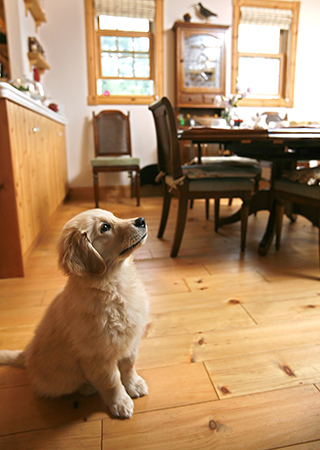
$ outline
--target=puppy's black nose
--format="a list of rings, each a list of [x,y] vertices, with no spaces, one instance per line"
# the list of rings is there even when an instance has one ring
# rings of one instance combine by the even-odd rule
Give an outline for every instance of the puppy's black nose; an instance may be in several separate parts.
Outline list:
[[[145,228],[146,226],[145,219],[142,217],[140,217],[136,219],[134,223],[135,226],[138,227]]]

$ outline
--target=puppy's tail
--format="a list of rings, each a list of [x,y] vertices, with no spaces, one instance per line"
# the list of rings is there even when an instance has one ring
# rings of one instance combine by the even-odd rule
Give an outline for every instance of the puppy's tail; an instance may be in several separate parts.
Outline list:
[[[0,352],[0,366],[11,366],[24,368],[25,366],[25,361],[24,352],[20,350],[14,351],[7,350],[3,350],[1,351]]]

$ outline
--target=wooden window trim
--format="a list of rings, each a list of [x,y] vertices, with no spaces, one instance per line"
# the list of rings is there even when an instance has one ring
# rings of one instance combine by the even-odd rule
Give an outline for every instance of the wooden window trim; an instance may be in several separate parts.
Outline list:
[[[87,51],[88,89],[88,105],[111,104],[137,104],[148,105],[158,98],[163,96],[164,88],[164,63],[163,56],[164,52],[163,37],[163,6],[164,0],[156,0],[155,33],[151,42],[153,48],[151,53],[154,55],[154,78],[155,93],[151,96],[118,96],[114,95],[106,97],[97,95],[96,86],[97,81],[100,77],[99,56],[97,41],[97,31],[95,27],[94,5],[92,0],[85,0]]]
[[[290,40],[288,51],[289,65],[286,57],[284,61],[284,72],[281,74],[280,87],[283,94],[280,98],[250,98],[250,96],[241,100],[241,106],[253,106],[294,107],[294,92],[295,74],[296,56],[300,2],[294,1],[288,1],[244,0],[233,0],[233,19],[232,42],[232,59],[231,82],[231,92],[235,92],[238,75],[238,63],[240,54],[238,51],[238,27],[240,19],[240,7],[245,6],[284,9],[290,9],[293,13],[291,25]],[[283,46],[284,39],[281,39],[281,46]]]

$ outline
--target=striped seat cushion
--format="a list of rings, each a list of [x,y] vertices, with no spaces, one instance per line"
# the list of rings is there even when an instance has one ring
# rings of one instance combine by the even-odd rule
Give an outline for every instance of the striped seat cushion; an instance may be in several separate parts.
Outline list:
[[[254,166],[237,166],[220,164],[216,165],[212,164],[213,165],[199,165],[183,166],[182,169],[183,173],[188,179],[211,178],[238,177],[254,178],[261,173],[261,168]]]
[[[214,192],[221,191],[226,191],[226,194],[228,191],[241,190],[247,190],[251,191],[253,189],[254,185],[253,181],[248,178],[235,177],[231,177],[219,178],[216,177],[212,178],[201,178],[189,179],[189,191],[210,191]],[[165,178],[165,183],[174,188],[178,185],[184,182],[184,177],[179,180],[174,180],[172,176],[167,175]]]
[[[237,165],[247,165],[245,166],[259,165],[259,161],[253,158],[244,157],[236,156],[238,155],[234,155],[230,156],[202,156],[201,159],[202,164],[216,164]],[[191,162],[192,164],[196,164],[199,158],[195,157]]]

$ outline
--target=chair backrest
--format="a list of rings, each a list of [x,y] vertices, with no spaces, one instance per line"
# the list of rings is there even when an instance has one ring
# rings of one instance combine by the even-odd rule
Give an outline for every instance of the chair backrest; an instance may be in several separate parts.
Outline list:
[[[120,111],[116,110],[104,110],[97,115],[93,114],[94,137],[95,147],[95,156],[112,156],[131,155],[131,142],[129,113],[126,115]]]
[[[158,159],[159,170],[164,173],[170,175],[175,179],[179,178],[183,176],[182,172],[181,163],[180,147],[177,132],[176,120],[173,108],[168,98],[163,97],[149,106],[154,118],[156,130]]]

